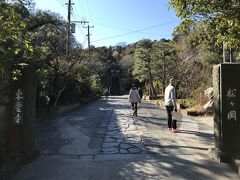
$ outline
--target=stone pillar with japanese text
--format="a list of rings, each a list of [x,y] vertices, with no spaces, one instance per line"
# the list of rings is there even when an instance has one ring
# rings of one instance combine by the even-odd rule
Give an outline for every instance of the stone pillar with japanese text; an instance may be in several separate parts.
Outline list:
[[[225,162],[230,161],[232,157],[240,154],[240,77],[240,64],[232,63],[225,63],[214,66],[213,71],[213,76],[214,98],[214,128],[215,148],[211,152],[214,158],[215,159],[221,162]]]
[[[11,82],[11,98],[9,116],[9,130],[10,128],[9,135],[9,152],[16,154],[29,154],[35,151],[34,146],[33,123],[36,117],[36,87],[35,72],[31,66],[25,66],[23,67],[19,66],[18,68],[21,72],[21,76]]]

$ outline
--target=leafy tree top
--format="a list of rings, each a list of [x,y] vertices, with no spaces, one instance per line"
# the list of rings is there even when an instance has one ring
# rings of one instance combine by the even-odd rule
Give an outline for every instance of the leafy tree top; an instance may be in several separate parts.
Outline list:
[[[170,0],[169,4],[171,8],[175,8],[177,16],[182,18],[182,21],[178,27],[181,30],[185,30],[193,27],[194,23],[199,22],[199,21],[203,23],[203,26],[206,32],[210,33],[216,37],[216,44],[221,45],[223,41],[227,42],[229,47],[239,47],[240,43],[240,1],[238,0],[190,0],[192,1],[184,0]]]

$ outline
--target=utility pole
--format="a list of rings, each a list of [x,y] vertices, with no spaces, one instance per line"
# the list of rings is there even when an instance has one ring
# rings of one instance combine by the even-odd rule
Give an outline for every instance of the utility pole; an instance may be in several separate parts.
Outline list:
[[[71,42],[71,37],[70,39],[71,35],[71,29],[70,31],[71,23],[71,9],[72,5],[73,5],[75,4],[70,2],[72,1],[70,0],[67,1],[69,2],[64,4],[68,5],[68,16],[67,31],[67,46],[66,51],[66,55],[68,58],[70,54]]]
[[[88,28],[88,35],[87,33],[88,39],[88,45],[89,57],[89,61],[90,59],[90,34],[91,36],[90,32],[90,28],[94,28],[94,26],[89,26],[89,25],[86,27],[83,28]]]

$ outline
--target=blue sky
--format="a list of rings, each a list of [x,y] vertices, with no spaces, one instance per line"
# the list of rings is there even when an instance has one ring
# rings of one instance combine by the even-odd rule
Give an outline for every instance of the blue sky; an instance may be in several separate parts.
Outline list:
[[[125,42],[128,44],[136,42],[142,39],[158,40],[163,38],[170,39],[172,38],[172,33],[174,29],[179,23],[180,19],[175,16],[174,10],[168,8],[168,0],[72,0],[73,5],[71,19],[73,21],[80,21],[85,20],[89,22],[88,25],[95,27],[90,29],[90,38],[91,44],[97,47],[102,46],[113,46],[120,42]],[[67,19],[67,5],[64,4],[68,2],[68,0],[35,0],[36,6],[37,9],[48,10],[60,14],[65,19]],[[87,47],[87,28],[83,28],[83,25],[77,24],[75,36],[78,42]]]

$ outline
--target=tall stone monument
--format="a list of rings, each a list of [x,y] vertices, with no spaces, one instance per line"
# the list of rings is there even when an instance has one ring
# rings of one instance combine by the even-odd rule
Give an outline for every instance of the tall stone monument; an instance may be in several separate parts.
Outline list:
[[[231,161],[232,157],[236,156],[240,154],[240,64],[232,63],[224,63],[219,65],[214,66],[213,71],[213,76],[214,98],[214,130],[215,144],[215,148],[211,150],[211,154],[213,158],[221,162],[227,162]]]
[[[36,87],[35,72],[32,67],[28,66],[20,67],[21,75],[18,79],[11,82],[11,100],[9,108],[9,146],[9,150],[11,153],[26,156],[30,155],[36,152],[34,148],[34,142],[33,129],[32,125],[35,120],[36,116]]]

